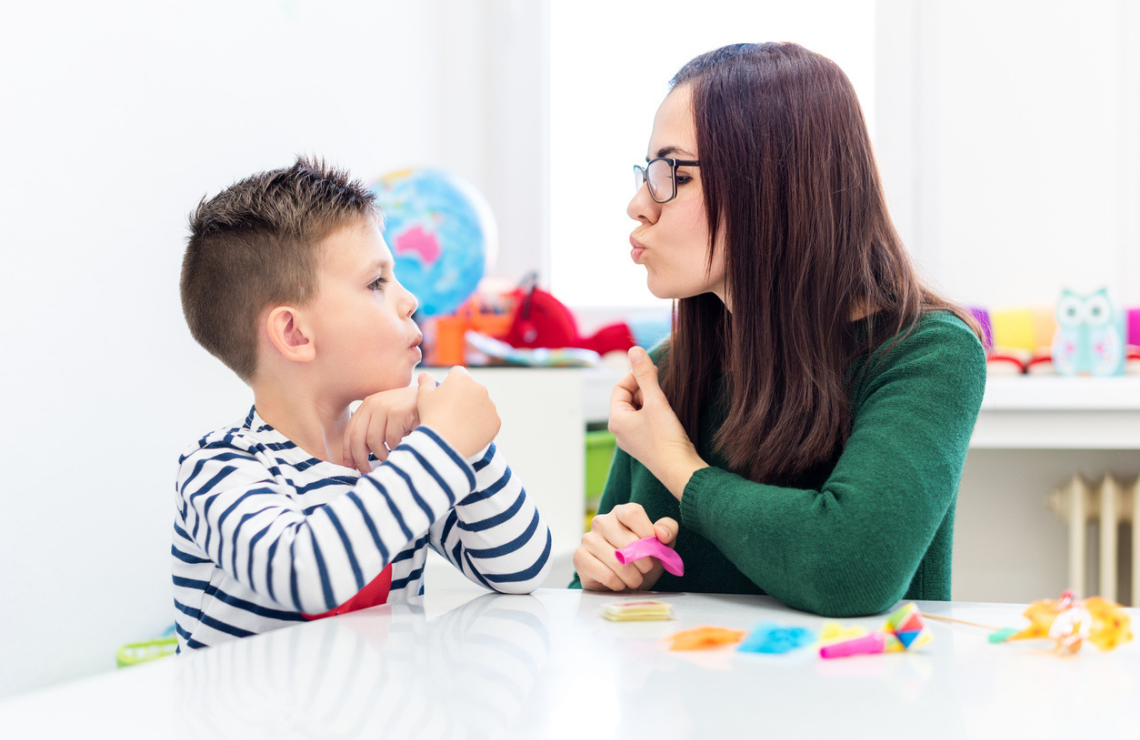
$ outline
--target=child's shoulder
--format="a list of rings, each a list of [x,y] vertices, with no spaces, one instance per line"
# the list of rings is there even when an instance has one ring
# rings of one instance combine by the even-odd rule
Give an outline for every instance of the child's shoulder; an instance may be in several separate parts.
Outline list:
[[[255,410],[252,407],[242,421],[222,427],[206,434],[187,446],[179,458],[179,465],[185,464],[189,459],[224,454],[231,452],[254,454],[265,451],[273,442],[266,434],[274,431],[257,417]]]

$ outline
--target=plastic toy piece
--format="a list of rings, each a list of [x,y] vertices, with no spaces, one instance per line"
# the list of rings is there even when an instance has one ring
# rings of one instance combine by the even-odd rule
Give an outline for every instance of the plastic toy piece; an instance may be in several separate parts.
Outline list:
[[[807,645],[815,641],[815,635],[812,631],[799,627],[785,627],[772,622],[763,622],[756,625],[752,630],[737,647],[737,651],[773,654],[782,654]]]
[[[618,602],[605,605],[602,616],[609,621],[656,621],[672,619],[671,605],[663,601],[644,601]]]
[[[929,642],[932,637],[923,620],[922,615],[916,604],[912,602],[889,614],[883,630],[866,635],[821,646],[819,655],[823,658],[837,658],[865,654],[877,654],[885,652],[900,652],[918,647]]]
[[[654,535],[634,542],[619,550],[615,550],[615,557],[621,565],[625,565],[637,560],[647,557],[655,557],[660,561],[666,571],[676,576],[682,576],[684,572],[683,561],[673,549],[661,543]]]
[[[1131,641],[1130,618],[1119,605],[1099,597],[1076,600],[1071,591],[1065,591],[1059,600],[1049,599],[1032,602],[1024,614],[1032,623],[1027,627],[1007,637],[1006,641],[1026,639],[1050,639],[1055,641],[1055,652],[1077,653],[1080,649],[1083,640],[1087,639],[1102,650],[1109,650],[1123,643]]]
[[[670,642],[670,649],[680,651],[709,649],[740,642],[745,635],[745,631],[711,626],[701,626],[694,628],[677,632],[665,639]]]
[[[989,635],[988,639],[990,643],[997,644],[1008,640],[1020,631],[1015,628],[1004,628],[999,630],[998,630]]]
[[[845,627],[836,622],[825,622],[820,633],[819,640],[821,644],[831,644],[866,635],[867,631],[857,626]]]

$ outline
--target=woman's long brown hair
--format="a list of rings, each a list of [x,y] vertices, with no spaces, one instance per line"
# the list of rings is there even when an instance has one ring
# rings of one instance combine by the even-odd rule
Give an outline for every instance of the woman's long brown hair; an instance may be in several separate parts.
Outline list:
[[[925,311],[950,310],[979,332],[973,316],[923,286],[888,215],[866,125],[854,90],[845,74],[831,60],[791,43],[730,45],[697,57],[682,68],[670,84],[691,86],[703,194],[708,215],[710,263],[717,234],[723,229],[726,273],[725,303],[711,293],[678,300],[669,352],[662,366],[662,388],[691,439],[697,444],[700,413],[722,371],[728,381],[727,416],[712,442],[732,470],[755,481],[786,483],[841,451],[850,432],[849,370],[854,359],[892,336],[903,337]],[[852,316],[868,313],[861,342],[853,345]]]

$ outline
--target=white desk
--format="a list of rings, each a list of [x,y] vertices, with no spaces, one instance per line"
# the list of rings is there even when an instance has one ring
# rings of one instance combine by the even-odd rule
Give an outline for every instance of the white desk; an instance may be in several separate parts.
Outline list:
[[[589,737],[593,739],[750,737],[1089,738],[1103,732],[1133,738],[1140,720],[1140,647],[1134,642],[1105,654],[1088,645],[1074,658],[1059,658],[1043,651],[1040,643],[988,644],[984,630],[931,621],[934,641],[917,652],[823,661],[811,648],[771,657],[725,650],[681,654],[664,649],[658,639],[676,630],[706,623],[745,629],[764,619],[818,630],[824,619],[786,609],[769,598],[678,594],[657,596],[674,604],[676,622],[616,624],[599,618],[602,604],[631,597],[543,589],[533,596],[502,596],[467,590],[430,594],[417,603],[385,606],[228,643],[218,647],[13,698],[0,705],[0,733],[6,737],[231,738]],[[1020,625],[1022,606],[929,602],[920,604],[924,611],[997,625]],[[881,617],[841,621],[878,628]]]

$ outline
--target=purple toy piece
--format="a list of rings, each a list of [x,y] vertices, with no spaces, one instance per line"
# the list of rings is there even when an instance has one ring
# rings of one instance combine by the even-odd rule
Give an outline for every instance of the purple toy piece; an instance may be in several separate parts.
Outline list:
[[[619,563],[624,565],[646,557],[655,557],[660,561],[666,571],[677,576],[682,576],[684,572],[683,561],[673,549],[661,543],[654,535],[634,542],[619,550],[615,550],[615,557]]]
[[[969,307],[970,311],[978,321],[982,328],[984,337],[983,342],[985,348],[987,352],[993,348],[993,332],[991,319],[989,313],[986,309],[978,307]]]

